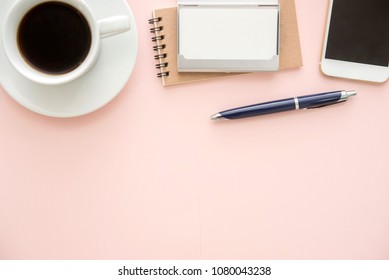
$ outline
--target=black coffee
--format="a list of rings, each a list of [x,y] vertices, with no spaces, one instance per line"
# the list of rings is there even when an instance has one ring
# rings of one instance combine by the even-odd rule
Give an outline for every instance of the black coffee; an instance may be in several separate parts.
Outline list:
[[[62,74],[70,72],[79,66],[86,58],[89,52],[91,44],[91,33],[88,22],[82,14],[75,8],[67,4],[60,2],[53,1],[40,4],[32,8],[24,17],[19,25],[18,36],[18,46],[26,61],[35,68],[43,72],[51,74]]]

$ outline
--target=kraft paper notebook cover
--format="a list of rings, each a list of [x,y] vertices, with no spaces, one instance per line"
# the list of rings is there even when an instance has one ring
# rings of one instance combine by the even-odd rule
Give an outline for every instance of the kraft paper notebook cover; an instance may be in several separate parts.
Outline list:
[[[153,11],[150,23],[154,24],[150,31],[154,34],[152,39],[155,44],[154,49],[157,53],[154,58],[159,62],[155,65],[159,70],[157,76],[162,78],[163,85],[171,85],[211,79],[219,77],[223,77],[231,75],[236,75],[239,73],[197,73],[189,72],[185,73],[177,71],[177,7],[161,9]],[[280,39],[281,43],[280,50],[280,70],[295,68],[302,66],[302,60],[300,42],[294,0],[280,0],[281,9],[280,24]]]

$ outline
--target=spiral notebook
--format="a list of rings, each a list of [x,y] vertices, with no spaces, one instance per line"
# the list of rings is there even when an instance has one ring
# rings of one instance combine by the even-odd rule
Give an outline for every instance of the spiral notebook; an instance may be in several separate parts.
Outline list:
[[[153,33],[152,40],[155,44],[153,48],[156,53],[154,57],[156,59],[157,77],[161,77],[163,86],[192,82],[234,75],[239,75],[239,73],[224,73],[178,72],[177,69],[177,7],[154,10],[151,18],[148,22],[154,26],[149,30]],[[296,13],[294,0],[280,0],[281,11],[280,20],[280,70],[302,67],[302,60],[300,43]]]

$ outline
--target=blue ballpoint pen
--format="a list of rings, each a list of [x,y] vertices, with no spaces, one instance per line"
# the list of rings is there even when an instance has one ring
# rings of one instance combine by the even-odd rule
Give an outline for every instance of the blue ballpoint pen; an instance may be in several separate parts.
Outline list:
[[[354,90],[341,90],[339,91],[335,91],[303,96],[279,100],[246,106],[232,109],[220,112],[211,116],[211,120],[224,119],[237,119],[255,116],[275,113],[293,110],[309,109],[318,108],[347,101],[349,97],[355,96],[358,93]]]

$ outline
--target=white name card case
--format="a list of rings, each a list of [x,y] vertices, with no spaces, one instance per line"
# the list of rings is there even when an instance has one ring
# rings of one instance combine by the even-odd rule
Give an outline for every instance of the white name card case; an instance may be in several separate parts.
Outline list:
[[[254,0],[236,1],[226,0],[198,1],[178,0],[178,48],[177,63],[179,72],[242,72],[275,71],[279,70],[280,28],[280,6],[278,0]]]

